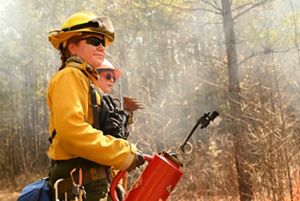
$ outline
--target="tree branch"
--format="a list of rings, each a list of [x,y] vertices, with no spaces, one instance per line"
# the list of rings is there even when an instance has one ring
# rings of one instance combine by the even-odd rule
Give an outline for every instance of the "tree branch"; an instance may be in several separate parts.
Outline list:
[[[203,0],[201,1],[208,5],[217,10],[218,12],[219,10],[221,14],[222,9],[216,2],[215,0],[214,0],[214,4],[207,0]]]
[[[264,48],[264,50],[258,52],[254,52],[250,55],[245,58],[241,61],[240,61],[238,65],[245,63],[246,61],[258,55],[266,55],[272,53],[283,53],[288,52],[293,49],[295,48],[293,47],[291,48],[290,48],[283,50],[279,50],[281,51],[277,50],[277,51],[273,49],[269,48]]]
[[[195,8],[187,7],[175,6],[177,5],[165,3],[160,0],[157,0],[157,2],[164,6],[171,7],[175,9],[178,9],[188,11],[195,11],[199,10],[207,12],[209,12],[220,15],[222,14],[221,12],[217,12],[217,11],[205,8],[201,8],[199,7]]]
[[[231,10],[234,11],[242,9],[247,6],[251,5],[251,3],[246,3],[242,5]]]
[[[251,52],[253,53],[249,55],[241,61],[240,61],[238,65],[240,65],[244,63],[248,60],[258,55],[263,54],[264,54],[264,51],[261,51],[257,52]]]
[[[251,6],[238,14],[237,15],[233,17],[233,21],[234,20],[246,13],[251,10],[255,8],[268,2],[270,0],[264,0],[255,4],[251,4],[253,5]]]

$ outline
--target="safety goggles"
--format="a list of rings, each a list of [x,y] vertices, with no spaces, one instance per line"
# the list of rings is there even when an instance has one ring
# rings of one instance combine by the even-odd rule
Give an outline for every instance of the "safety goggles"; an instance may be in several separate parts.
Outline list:
[[[109,45],[114,39],[115,35],[115,31],[113,25],[111,21],[108,17],[104,16],[103,16],[92,20],[85,23],[80,24],[65,28],[60,31],[66,32],[73,31],[77,31],[87,32],[100,33],[105,35],[106,45]]]
[[[104,30],[108,31],[108,32],[113,34],[114,32],[114,28],[111,21],[108,17],[104,16],[102,16],[87,22],[62,29],[64,32],[77,30],[87,28],[97,29],[100,30]]]
[[[114,83],[116,81],[116,77],[114,76],[112,72],[110,72],[106,71],[108,72],[104,71],[102,72],[101,71],[101,75],[103,73],[103,77],[108,81],[112,80]]]
[[[104,48],[105,46],[105,40],[103,39],[98,38],[98,37],[91,36],[89,37],[79,39],[81,40],[85,40],[87,44],[93,45],[93,46],[97,47],[101,44]]]

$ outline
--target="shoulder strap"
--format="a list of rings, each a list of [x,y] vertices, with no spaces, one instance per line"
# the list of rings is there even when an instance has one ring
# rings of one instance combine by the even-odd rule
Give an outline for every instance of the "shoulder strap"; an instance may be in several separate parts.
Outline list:
[[[95,87],[90,79],[89,78],[90,86],[90,90],[91,100],[93,115],[94,127],[99,130],[100,128],[99,123],[100,123],[98,112],[99,108],[97,102],[96,95],[96,91]],[[101,95],[99,92],[98,94],[101,96]]]

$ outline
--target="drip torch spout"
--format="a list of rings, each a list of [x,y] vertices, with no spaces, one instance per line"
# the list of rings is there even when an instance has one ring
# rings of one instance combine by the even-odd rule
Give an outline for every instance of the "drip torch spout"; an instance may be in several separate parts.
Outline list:
[[[184,143],[181,144],[178,149],[177,152],[180,151],[185,152],[185,147],[188,142],[188,141],[199,125],[201,124],[201,129],[206,128],[210,123],[212,121],[218,116],[219,116],[219,113],[216,111],[211,112],[213,113],[207,112],[205,113],[200,117],[195,125],[185,140]]]

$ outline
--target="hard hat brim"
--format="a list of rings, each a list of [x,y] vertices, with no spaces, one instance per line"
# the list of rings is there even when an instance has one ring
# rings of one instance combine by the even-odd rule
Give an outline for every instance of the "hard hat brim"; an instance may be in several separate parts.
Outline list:
[[[121,69],[117,67],[114,67],[114,66],[111,62],[106,59],[105,58],[101,66],[97,68],[96,67],[96,72],[101,73],[99,72],[109,70],[113,71],[114,75],[117,81],[120,77],[121,77],[122,73]]]
[[[89,28],[85,28],[85,29],[70,31],[65,32],[63,31],[53,31],[51,34],[51,31],[48,38],[54,48],[60,50],[61,46],[62,43],[66,41],[75,36],[77,36],[81,35],[85,33],[91,33],[93,34],[105,36],[105,44],[107,48],[113,41],[115,37],[110,34],[106,34],[108,33],[96,31]]]

